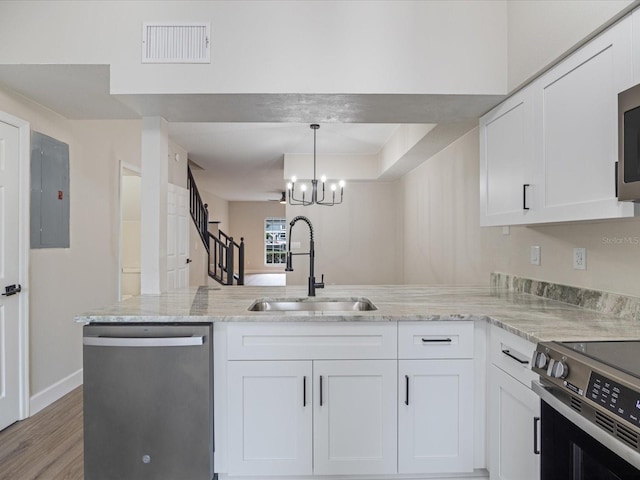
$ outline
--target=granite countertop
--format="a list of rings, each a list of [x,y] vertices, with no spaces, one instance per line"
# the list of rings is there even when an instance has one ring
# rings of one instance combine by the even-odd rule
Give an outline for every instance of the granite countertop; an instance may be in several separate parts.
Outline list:
[[[371,321],[375,322],[461,320],[486,320],[533,342],[554,340],[559,341],[615,340],[640,339],[640,322],[594,311],[525,293],[518,293],[500,288],[479,286],[475,287],[394,285],[390,286],[329,286],[316,292],[318,297],[368,298],[379,308],[374,311],[349,312],[249,312],[248,307],[258,298],[280,299],[306,297],[306,287],[299,286],[279,287],[262,287],[240,286],[190,288],[158,295],[145,295],[131,298],[108,307],[76,316],[76,321],[81,323],[206,322],[246,322]]]

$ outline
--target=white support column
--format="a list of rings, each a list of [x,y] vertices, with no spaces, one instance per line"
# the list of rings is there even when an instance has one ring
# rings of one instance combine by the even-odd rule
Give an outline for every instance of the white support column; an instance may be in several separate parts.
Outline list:
[[[166,120],[160,117],[144,117],[142,125],[141,172],[142,181],[141,208],[141,294],[157,294],[167,291],[167,217],[168,187],[168,125]]]

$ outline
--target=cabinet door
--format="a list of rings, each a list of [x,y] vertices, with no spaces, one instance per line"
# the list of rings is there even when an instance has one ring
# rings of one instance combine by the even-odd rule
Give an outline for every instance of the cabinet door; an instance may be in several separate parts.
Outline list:
[[[504,480],[539,480],[539,454],[534,453],[535,448],[539,446],[539,434],[536,430],[536,424],[540,417],[540,400],[535,393],[495,366],[491,366],[489,382],[489,440],[490,462],[490,478]]]
[[[533,183],[533,96],[531,87],[527,87],[507,100],[499,106],[480,119],[480,226],[512,225],[532,222],[536,209],[534,205],[537,188]]]
[[[229,473],[233,475],[260,474],[307,475],[312,473],[312,361],[230,361],[228,365],[228,399],[229,431]]]
[[[399,473],[426,473],[469,472],[473,471],[473,360],[400,360],[399,364],[398,429]]]
[[[540,78],[537,82],[534,119],[538,129],[536,145],[536,157],[540,163],[537,170],[539,175],[536,183],[544,186],[541,198],[541,221],[548,222],[633,216],[633,205],[629,202],[618,203],[615,191],[615,163],[618,157],[617,108],[617,94],[632,85],[631,38],[631,20],[626,18],[567,58]]]
[[[397,415],[396,392],[397,360],[353,360],[349,361],[314,361],[314,474],[391,474],[397,471]]]

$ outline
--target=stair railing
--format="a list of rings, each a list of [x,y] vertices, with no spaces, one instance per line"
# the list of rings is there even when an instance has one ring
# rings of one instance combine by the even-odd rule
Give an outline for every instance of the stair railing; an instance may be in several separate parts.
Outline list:
[[[220,231],[218,236],[209,233],[210,242],[213,244],[209,256],[209,275],[218,282],[225,285],[233,285],[235,279],[237,285],[244,285],[244,239],[242,236],[240,243],[235,242],[233,238]],[[237,265],[235,262],[236,254],[237,249]]]
[[[189,191],[190,203],[190,212],[199,234],[207,252],[209,253],[210,249],[209,241],[208,220],[208,213],[207,204],[204,204],[199,192],[190,168],[188,166],[187,173],[187,187]]]
[[[187,182],[190,198],[190,212],[208,255],[208,273],[210,277],[224,285],[234,285],[234,279],[237,285],[244,285],[244,238],[242,237],[239,245],[233,238],[219,229],[217,236],[208,231],[209,219],[207,204],[203,202],[189,166],[187,172],[188,177]]]

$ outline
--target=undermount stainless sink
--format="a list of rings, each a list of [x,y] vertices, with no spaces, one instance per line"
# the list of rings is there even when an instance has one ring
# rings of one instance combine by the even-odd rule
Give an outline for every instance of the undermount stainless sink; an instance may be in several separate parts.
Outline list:
[[[360,311],[373,311],[378,309],[368,298],[289,298],[287,299],[258,299],[249,307],[248,311],[326,311],[337,312]]]

